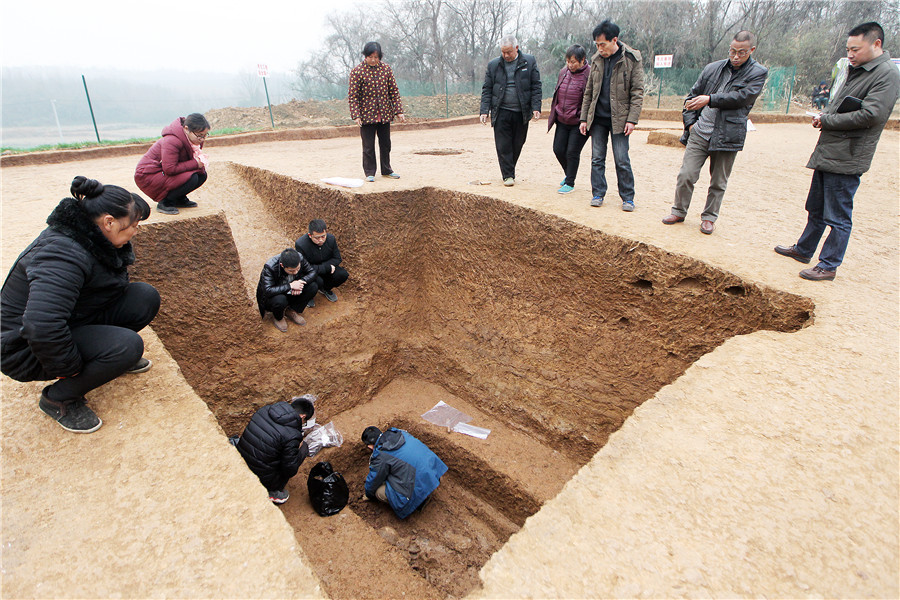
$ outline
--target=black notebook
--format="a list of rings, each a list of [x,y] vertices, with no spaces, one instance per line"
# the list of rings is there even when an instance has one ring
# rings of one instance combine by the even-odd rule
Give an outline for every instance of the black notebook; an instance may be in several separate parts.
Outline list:
[[[851,96],[846,96],[836,110],[836,113],[840,114],[855,111],[860,109],[862,104],[861,100],[855,97]]]

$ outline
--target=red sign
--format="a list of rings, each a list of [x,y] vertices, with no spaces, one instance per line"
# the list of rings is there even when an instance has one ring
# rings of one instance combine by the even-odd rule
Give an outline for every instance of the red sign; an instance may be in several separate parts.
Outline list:
[[[258,74],[259,77],[266,77],[268,73],[267,65],[265,64],[257,64]]]

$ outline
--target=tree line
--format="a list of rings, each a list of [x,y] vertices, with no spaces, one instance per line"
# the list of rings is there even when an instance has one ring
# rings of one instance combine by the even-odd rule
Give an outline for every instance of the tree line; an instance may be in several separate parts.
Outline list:
[[[645,70],[651,71],[655,54],[674,54],[674,67],[695,68],[725,57],[732,37],[738,30],[749,29],[758,35],[758,48],[753,57],[768,66],[796,66],[798,90],[803,90],[828,77],[836,60],[845,54],[846,31],[865,21],[878,21],[886,31],[885,49],[897,48],[900,35],[900,0],[875,1],[767,0],[604,0],[589,2],[570,0],[388,0],[376,3],[361,2],[350,10],[332,12],[325,21],[326,39],[318,52],[298,63],[292,89],[302,98],[333,98],[345,95],[349,71],[361,61],[361,50],[366,41],[379,41],[397,79],[421,82],[442,93],[448,84],[476,90],[480,85],[487,62],[500,54],[496,43],[503,34],[517,35],[522,51],[535,55],[543,77],[554,76],[563,65],[566,48],[577,43],[585,47],[590,57],[595,50],[590,34],[595,25],[608,17],[622,28],[619,40],[641,51]]]

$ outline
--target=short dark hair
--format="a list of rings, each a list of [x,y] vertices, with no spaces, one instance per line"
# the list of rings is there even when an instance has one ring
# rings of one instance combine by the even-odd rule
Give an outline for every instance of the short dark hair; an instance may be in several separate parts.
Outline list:
[[[586,60],[586,50],[580,45],[576,44],[569,47],[566,52],[565,57],[566,59],[575,58],[578,62]]]
[[[367,426],[363,432],[361,438],[365,445],[374,445],[377,441],[380,436],[381,436],[382,432],[378,427],[374,426]]]
[[[742,42],[749,42],[752,47],[756,47],[757,43],[757,36],[753,33],[748,30],[742,30],[734,34],[733,41]]]
[[[314,414],[314,405],[312,401],[305,397],[296,397],[291,400],[291,405],[298,414],[305,416],[307,420],[311,419]]]
[[[595,40],[601,35],[608,41],[618,37],[621,29],[614,23],[607,18],[594,28],[592,35],[592,39]]]
[[[129,218],[131,223],[147,219],[150,214],[150,207],[143,198],[118,186],[112,185],[104,185],[98,181],[81,176],[76,176],[71,183],[70,192],[90,219],[95,220],[106,213],[117,219],[125,217]]]
[[[325,221],[321,219],[314,219],[309,222],[308,229],[309,233],[318,232],[322,232],[326,231],[327,227]]]
[[[184,118],[184,125],[187,126],[190,131],[195,133],[210,129],[210,124],[203,114],[197,113],[193,113]]]
[[[882,44],[884,43],[884,29],[876,22],[868,22],[856,26],[848,32],[848,37],[862,36],[873,45],[876,40],[881,40]]]
[[[374,53],[377,53],[379,59],[382,59],[383,55],[381,46],[379,42],[371,41],[366,43],[362,51],[362,55],[366,58]]]
[[[296,268],[300,263],[300,253],[295,249],[291,248],[287,248],[281,252],[279,261],[284,268]]]

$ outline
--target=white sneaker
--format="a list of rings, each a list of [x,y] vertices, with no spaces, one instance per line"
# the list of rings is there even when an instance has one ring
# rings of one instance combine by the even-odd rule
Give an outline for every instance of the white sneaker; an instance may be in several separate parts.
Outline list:
[[[503,182],[504,186],[509,187],[514,186],[515,182],[514,178],[509,177],[511,178],[505,178]]]

